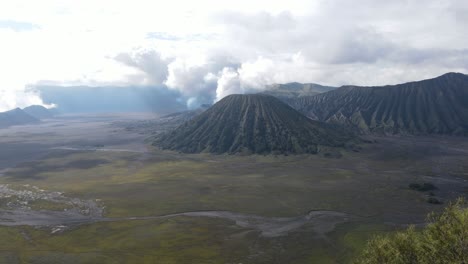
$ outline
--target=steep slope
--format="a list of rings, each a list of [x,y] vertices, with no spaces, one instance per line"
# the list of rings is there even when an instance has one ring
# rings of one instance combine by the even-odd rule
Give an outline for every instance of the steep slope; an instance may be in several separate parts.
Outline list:
[[[0,128],[3,128],[15,125],[29,124],[30,123],[38,122],[39,120],[29,115],[25,112],[19,108],[17,108],[12,110],[5,112],[0,113]]]
[[[32,116],[38,119],[43,119],[52,118],[54,115],[54,113],[48,109],[40,105],[31,105],[33,106],[28,106],[22,110],[31,116]]]
[[[389,86],[371,87],[345,86],[329,92],[300,99],[302,102],[291,105],[312,119],[332,123],[342,124],[356,128],[363,133],[374,132],[395,134],[399,133],[408,134],[435,134],[468,135],[468,76],[460,73],[449,73],[436,78],[421,81]]]
[[[280,84],[276,84],[270,85],[265,87],[265,91],[261,92],[264,94],[271,95],[285,101],[296,98],[300,98],[314,95],[333,90],[338,87],[323,86],[318,84],[310,83],[300,83],[294,82],[292,83]]]
[[[342,145],[352,137],[339,129],[335,130],[328,125],[317,121],[312,121],[278,99],[268,95],[254,94],[250,95],[229,95],[201,114],[172,131],[157,138],[154,144],[164,149],[169,149],[189,153],[207,152],[216,153],[257,153],[261,154],[274,153],[318,153],[320,145],[337,147]]]

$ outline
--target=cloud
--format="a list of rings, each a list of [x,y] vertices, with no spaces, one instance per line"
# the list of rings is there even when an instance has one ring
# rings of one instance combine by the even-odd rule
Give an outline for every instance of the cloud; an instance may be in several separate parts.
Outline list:
[[[98,1],[84,0],[79,3],[48,0],[37,2],[17,0],[3,3],[0,12],[0,37],[2,41],[0,67],[3,108],[14,107],[41,98],[24,90],[26,86],[48,83],[57,85],[130,87],[135,86],[164,86],[174,93],[169,94],[191,108],[204,103],[211,103],[231,93],[257,92],[270,83],[299,82],[312,82],[335,86],[347,84],[366,85],[392,84],[437,76],[449,71],[468,72],[468,38],[466,34],[468,2],[463,0],[440,1],[436,0],[420,1],[329,0],[320,1],[293,0],[286,2],[240,0],[230,6],[215,0],[185,1],[175,0],[163,6],[149,0],[121,1]]]
[[[233,14],[217,17],[217,21],[225,26],[226,36],[225,42],[240,48],[240,57],[243,63],[243,68],[239,70],[241,85],[258,87],[262,83],[299,81],[322,83],[332,85],[354,84],[361,85],[382,85],[433,77],[449,71],[467,72],[466,61],[466,49],[468,39],[462,32],[466,23],[457,18],[456,7],[468,6],[460,1],[447,3],[438,1],[428,1],[423,6],[415,2],[401,1],[391,1],[386,3],[375,1],[362,0],[350,2],[333,0],[335,1],[322,1],[315,12],[303,15],[297,15],[286,12],[281,13]],[[290,59],[299,54],[300,61]],[[268,61],[272,67],[265,66]],[[249,64],[255,65],[247,70]]]
[[[53,103],[49,104],[45,104],[42,99],[40,93],[36,90],[30,90],[26,89],[26,90],[21,89],[17,90],[12,90],[0,89],[0,112],[7,111],[13,109],[17,107],[23,108],[32,105],[42,105],[50,108],[56,106]]]
[[[227,67],[222,70],[222,71],[218,80],[217,79],[216,100],[217,102],[226,96],[232,94],[243,94],[244,90],[242,89],[241,82],[239,76],[239,74],[236,69],[235,69]]]
[[[4,28],[11,29],[15,31],[28,31],[32,30],[39,29],[39,26],[32,23],[19,21],[9,20],[0,20],[0,28]]]
[[[145,85],[158,85],[163,83],[167,79],[168,75],[168,66],[169,60],[161,58],[161,55],[157,52],[153,50],[146,50],[142,51],[138,51],[131,53],[119,53],[116,57],[115,55],[115,60],[122,63],[127,66],[135,68],[141,71],[144,74],[141,74],[141,79],[138,83]]]

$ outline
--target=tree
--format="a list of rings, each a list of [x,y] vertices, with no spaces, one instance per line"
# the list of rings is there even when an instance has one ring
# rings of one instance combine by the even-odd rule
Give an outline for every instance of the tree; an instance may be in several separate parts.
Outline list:
[[[468,264],[468,210],[466,201],[460,197],[456,202],[449,204],[441,214],[432,213],[428,217],[429,224],[421,231],[417,232],[413,226],[404,231],[388,236],[378,236],[369,241],[361,256],[354,262],[358,264],[464,264]]]

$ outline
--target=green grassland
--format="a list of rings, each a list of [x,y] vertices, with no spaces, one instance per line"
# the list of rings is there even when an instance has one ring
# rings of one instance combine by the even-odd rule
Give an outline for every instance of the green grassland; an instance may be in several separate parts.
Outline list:
[[[189,155],[155,149],[148,153],[85,151],[56,151],[37,161],[25,163],[9,171],[0,179],[0,183],[19,188],[26,184],[50,191],[61,191],[65,196],[96,200],[105,207],[105,217],[155,216],[181,212],[208,210],[223,210],[265,216],[301,216],[312,210],[336,210],[359,216],[361,220],[340,225],[324,237],[319,236],[307,225],[284,236],[272,238],[262,237],[258,232],[236,226],[233,221],[199,217],[178,217],[162,220],[148,220],[105,222],[77,226],[63,232],[51,234],[50,229],[39,229],[31,227],[0,227],[0,263],[346,263],[361,249],[367,239],[374,234],[401,228],[407,223],[421,223],[428,212],[440,210],[443,206],[426,203],[426,194],[408,189],[408,183],[424,181],[428,177],[460,177],[467,180],[468,155],[456,152],[449,155],[438,149],[425,149],[426,144],[417,145],[404,143],[382,142],[363,145],[361,152],[343,152],[341,158],[328,158],[320,155],[286,156],[244,156],[195,154]],[[438,188],[434,195],[445,201],[466,193],[466,189],[459,189],[459,182],[435,181]],[[63,210],[60,205],[37,202],[34,209]]]
[[[1,241],[0,263],[341,263],[350,259],[353,254],[358,252],[371,235],[383,231],[383,227],[345,224],[331,234],[331,240],[318,239],[306,227],[285,237],[269,238],[260,237],[257,233],[238,227],[231,222],[218,219],[178,217],[173,219],[159,220],[105,222],[86,225],[61,233],[51,235],[49,230],[43,230],[30,227],[0,228]]]

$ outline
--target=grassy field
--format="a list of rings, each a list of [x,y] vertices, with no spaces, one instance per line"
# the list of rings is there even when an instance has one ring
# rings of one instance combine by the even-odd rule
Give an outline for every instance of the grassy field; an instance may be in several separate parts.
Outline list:
[[[316,237],[307,227],[284,237],[270,238],[261,237],[256,233],[239,227],[230,222],[217,219],[181,217],[169,220],[145,221],[126,221],[86,225],[62,233],[51,235],[49,230],[43,230],[30,227],[20,227],[12,228],[0,227],[1,242],[0,263],[340,263],[347,262],[355,253],[360,251],[366,240],[373,234],[388,231],[388,227],[371,224],[344,224],[330,234],[330,239],[325,240]]]
[[[0,183],[19,189],[27,185],[50,191],[63,192],[66,197],[95,200],[105,208],[105,217],[157,216],[181,212],[208,210],[223,210],[269,217],[285,216],[290,217],[306,215],[310,210],[334,210],[357,216],[359,220],[342,224],[323,236],[315,233],[309,223],[283,236],[270,238],[261,236],[259,232],[238,226],[233,221],[203,217],[177,217],[161,220],[132,220],[86,224],[52,234],[49,228],[19,227],[0,227],[0,263],[347,263],[363,246],[368,238],[374,234],[402,228],[407,224],[423,222],[427,213],[439,210],[444,206],[427,203],[428,194],[412,190],[407,186],[414,182],[432,182],[438,188],[433,195],[444,202],[461,195],[467,195],[468,165],[468,153],[463,152],[468,142],[456,139],[433,139],[377,138],[377,143],[363,144],[361,152],[343,152],[341,158],[329,158],[319,155],[291,156],[271,156],[187,155],[153,149],[149,152],[87,151],[53,150],[39,160],[24,162],[5,172],[0,179]],[[68,206],[44,201],[37,201],[29,206],[35,210],[63,210]],[[0,199],[0,207],[6,202]]]

